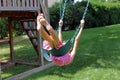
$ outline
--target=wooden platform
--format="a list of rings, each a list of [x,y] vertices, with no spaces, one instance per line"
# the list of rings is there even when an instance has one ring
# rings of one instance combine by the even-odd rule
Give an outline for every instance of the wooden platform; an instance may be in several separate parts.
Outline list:
[[[36,11],[33,12],[29,11],[15,11],[11,12],[7,11],[1,11],[0,14],[1,19],[3,17],[7,17],[13,20],[19,20],[32,19],[36,19],[36,18],[38,14],[38,12]]]

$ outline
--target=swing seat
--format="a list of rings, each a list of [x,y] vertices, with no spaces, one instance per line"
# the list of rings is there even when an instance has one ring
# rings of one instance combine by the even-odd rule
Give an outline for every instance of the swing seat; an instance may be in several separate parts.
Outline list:
[[[58,57],[62,56],[66,54],[68,54],[66,53],[70,50],[72,43],[70,40],[68,40],[65,45],[58,49],[55,49],[55,48],[51,50],[48,51],[44,49],[42,49],[42,54],[44,58],[48,61],[52,61],[52,58],[51,60],[50,55],[52,55]]]
[[[65,55],[70,49],[72,44],[73,43],[69,40],[68,40],[65,45],[58,49],[55,49],[55,48],[49,51],[51,54],[52,55],[58,57]]]

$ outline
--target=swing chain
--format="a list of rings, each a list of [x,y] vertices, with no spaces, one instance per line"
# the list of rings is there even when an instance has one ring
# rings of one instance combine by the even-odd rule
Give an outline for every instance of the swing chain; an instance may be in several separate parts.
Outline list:
[[[80,23],[77,30],[71,39],[71,42],[74,43],[76,37],[79,32],[79,31],[81,27],[81,21]],[[88,0],[85,10],[83,15],[82,20],[84,20],[89,6],[90,0]]]
[[[62,10],[62,0],[60,0],[60,20],[64,21],[63,20],[64,16],[67,4],[67,1],[69,0],[65,0],[64,5]],[[57,34],[59,30],[59,29],[63,26],[59,24],[58,28],[57,29]]]

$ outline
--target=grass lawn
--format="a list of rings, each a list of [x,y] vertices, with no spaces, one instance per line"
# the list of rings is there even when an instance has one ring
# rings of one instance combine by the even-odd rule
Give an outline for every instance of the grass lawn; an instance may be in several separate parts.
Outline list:
[[[23,61],[24,60],[26,62],[30,61],[29,62],[31,63],[36,62],[34,61],[38,58],[35,51],[32,46],[30,42],[26,36],[18,36],[20,37],[15,37],[14,39],[14,43],[15,57],[17,59],[19,59]],[[4,79],[12,76],[19,73],[23,72],[27,70],[29,70],[35,67],[31,66],[21,65],[15,65],[17,66],[13,66],[2,70],[2,78]],[[0,46],[0,60],[4,60],[5,59],[9,60],[9,52],[10,54],[9,49],[9,45],[4,45]]]
[[[83,30],[83,33],[80,40],[77,52],[77,54],[75,57],[74,61],[70,65],[61,67],[56,66],[50,67],[50,68],[40,72],[34,74],[27,77],[21,80],[120,80],[120,76],[119,78],[120,72],[120,24],[116,24],[118,25],[113,25],[100,28],[96,28],[88,29]],[[66,41],[69,37],[70,39],[72,34],[73,35],[75,31],[66,31],[68,32],[63,32],[63,37]],[[19,55],[20,53],[18,50],[21,50],[23,46],[20,43],[19,46],[21,46],[17,51]],[[4,69],[2,76],[3,75],[7,74]],[[17,68],[19,72],[19,69],[24,69],[22,68]],[[29,56],[33,54],[31,53],[29,53]],[[24,51],[23,53],[25,53]]]

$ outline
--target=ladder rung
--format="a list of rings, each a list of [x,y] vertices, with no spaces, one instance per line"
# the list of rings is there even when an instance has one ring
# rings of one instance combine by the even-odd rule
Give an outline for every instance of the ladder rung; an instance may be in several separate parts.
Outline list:
[[[23,20],[19,20],[22,21],[26,22],[29,21],[35,21],[35,19],[21,19]]]
[[[34,45],[34,47],[37,47],[39,45]]]
[[[31,39],[37,39],[37,37],[28,37]]]
[[[27,31],[37,31],[37,29],[24,29]]]

